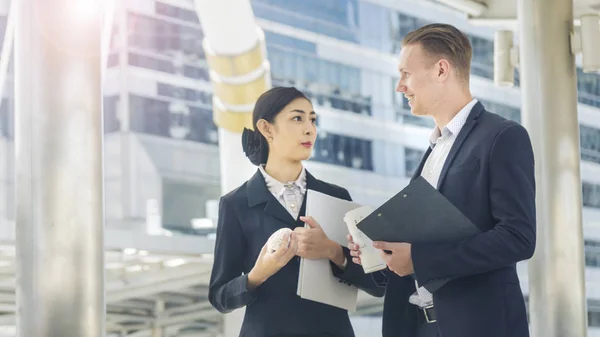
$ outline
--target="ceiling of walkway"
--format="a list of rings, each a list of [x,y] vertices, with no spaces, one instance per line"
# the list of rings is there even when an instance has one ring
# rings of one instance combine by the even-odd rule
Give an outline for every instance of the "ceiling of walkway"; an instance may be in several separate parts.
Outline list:
[[[433,0],[433,1],[462,12],[468,15],[469,21],[478,24],[494,26],[515,26],[517,21],[517,5],[519,0]],[[577,20],[580,16],[591,13],[600,13],[600,0],[573,0],[574,12],[574,19]],[[524,0],[527,1],[544,1],[542,0]]]

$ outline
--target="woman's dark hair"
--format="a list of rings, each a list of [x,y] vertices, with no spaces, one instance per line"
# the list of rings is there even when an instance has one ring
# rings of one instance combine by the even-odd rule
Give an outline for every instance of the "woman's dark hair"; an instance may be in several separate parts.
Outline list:
[[[261,118],[272,124],[275,118],[289,103],[298,98],[303,98],[310,101],[306,95],[294,87],[275,87],[263,93],[256,101],[253,112],[253,126],[254,130],[244,128],[242,135],[242,144],[244,152],[253,164],[258,166],[267,162],[269,149],[267,141],[257,128],[257,123]]]

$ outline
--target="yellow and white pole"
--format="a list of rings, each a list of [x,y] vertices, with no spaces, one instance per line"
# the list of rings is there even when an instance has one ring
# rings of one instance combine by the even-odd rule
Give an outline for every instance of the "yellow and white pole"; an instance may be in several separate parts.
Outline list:
[[[223,195],[243,184],[256,170],[242,151],[241,134],[244,128],[252,128],[252,111],[256,100],[260,95],[271,87],[270,68],[266,55],[264,34],[255,21],[255,17],[249,0],[196,0],[195,5],[205,36],[203,46],[210,69],[210,76],[213,87],[213,119],[219,130],[219,141],[221,190]],[[224,337],[235,337],[239,335],[244,309],[240,309],[226,315],[224,321]]]
[[[252,111],[257,97],[271,87],[270,69],[266,54],[264,35],[261,29],[257,26],[252,8],[249,0],[196,0],[196,7],[205,36],[203,44],[210,70],[210,76],[213,87],[213,118],[219,129],[219,137],[221,184],[223,194],[235,189],[250,177],[256,170],[242,151],[241,140],[241,133],[244,127],[252,128]]]

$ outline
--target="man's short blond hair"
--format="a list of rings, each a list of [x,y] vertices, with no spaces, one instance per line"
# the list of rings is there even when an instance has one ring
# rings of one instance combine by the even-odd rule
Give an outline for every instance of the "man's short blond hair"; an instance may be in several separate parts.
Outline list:
[[[470,67],[472,55],[472,46],[467,36],[452,25],[435,23],[424,26],[408,33],[405,37],[402,44],[404,46],[420,44],[424,51],[433,58],[443,58],[449,61],[457,70],[459,77],[467,83],[469,82],[470,74]]]

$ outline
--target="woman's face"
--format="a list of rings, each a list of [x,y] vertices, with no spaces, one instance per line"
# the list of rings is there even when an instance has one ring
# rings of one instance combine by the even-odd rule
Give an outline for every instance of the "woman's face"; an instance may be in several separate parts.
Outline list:
[[[291,161],[302,161],[311,157],[317,134],[316,127],[316,114],[313,110],[312,104],[307,100],[303,98],[297,98],[284,107],[280,113],[276,116],[272,124],[264,123],[267,129],[263,134],[267,139],[269,146],[269,156]]]

